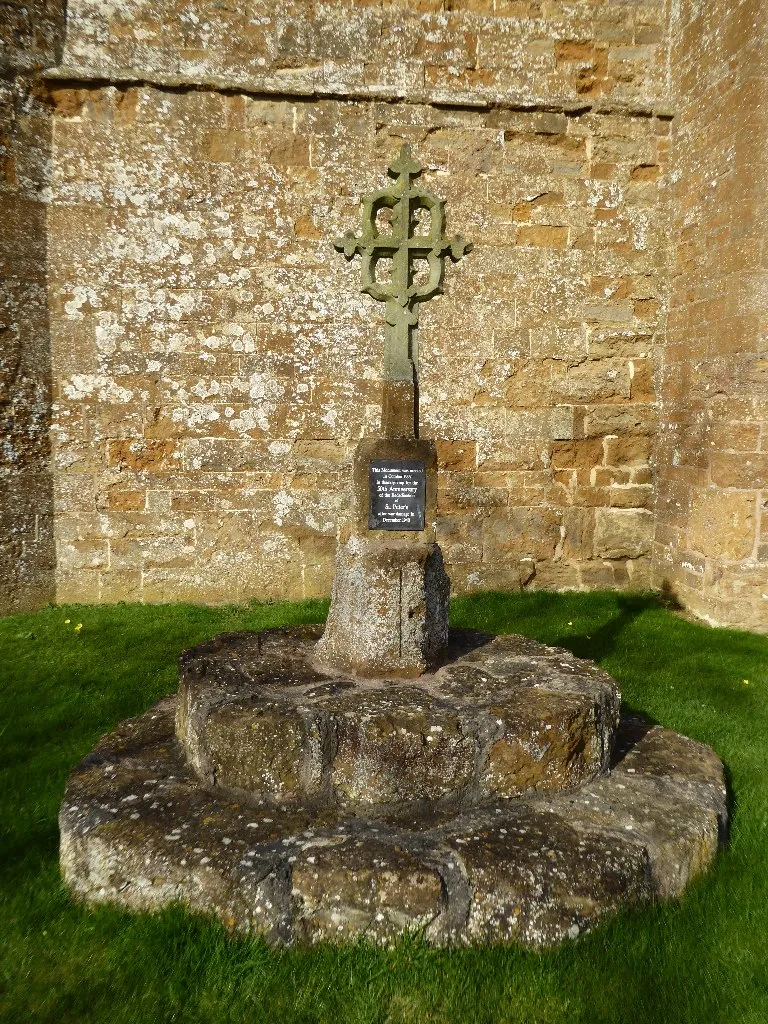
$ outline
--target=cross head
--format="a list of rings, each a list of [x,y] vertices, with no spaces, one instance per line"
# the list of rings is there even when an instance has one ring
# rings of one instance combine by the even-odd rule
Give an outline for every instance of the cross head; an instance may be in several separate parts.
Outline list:
[[[412,156],[409,145],[405,144],[387,171],[396,180],[390,189],[380,190],[362,198],[363,218],[361,235],[357,238],[351,231],[334,241],[334,245],[349,261],[358,253],[361,257],[361,291],[385,303],[387,330],[384,360],[384,377],[386,381],[417,383],[418,367],[418,304],[442,292],[442,282],[446,255],[456,262],[473,247],[459,236],[445,237],[445,203],[413,182],[424,170]]]

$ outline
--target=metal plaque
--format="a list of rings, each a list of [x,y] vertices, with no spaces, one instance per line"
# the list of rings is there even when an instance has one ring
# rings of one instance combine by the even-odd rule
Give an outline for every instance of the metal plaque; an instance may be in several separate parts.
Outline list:
[[[424,460],[372,460],[369,465],[369,490],[370,498],[368,528],[372,529],[396,531],[420,531],[424,529],[425,515],[426,472]]]

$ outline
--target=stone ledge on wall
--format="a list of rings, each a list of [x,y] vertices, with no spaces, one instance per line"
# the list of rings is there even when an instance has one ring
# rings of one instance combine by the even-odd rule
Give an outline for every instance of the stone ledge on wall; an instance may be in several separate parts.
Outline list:
[[[620,109],[650,111],[667,102],[667,43],[665,3],[656,0],[621,7],[608,2],[571,4],[565,10],[532,2],[519,4],[426,0],[411,5],[380,3],[321,3],[293,0],[278,7],[269,0],[243,6],[219,5],[213,14],[207,1],[145,0],[110,5],[94,0],[71,0],[68,6],[66,46],[58,74],[75,79],[101,79],[116,82],[145,81],[160,85],[205,85],[217,89],[285,95],[402,98],[420,102],[478,105],[494,104],[531,105],[547,110],[599,103]]]

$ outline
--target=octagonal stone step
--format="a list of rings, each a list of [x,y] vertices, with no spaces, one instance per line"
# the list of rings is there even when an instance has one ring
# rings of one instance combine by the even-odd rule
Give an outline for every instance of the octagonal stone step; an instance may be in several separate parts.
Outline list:
[[[676,896],[710,864],[726,831],[727,816],[722,762],[710,748],[662,728],[634,719],[621,722],[612,772],[570,792],[538,792],[513,800],[494,798],[466,811],[438,808],[412,813],[396,809],[373,815],[309,802],[276,804],[266,799],[247,804],[204,786],[187,764],[174,736],[175,696],[107,735],[70,775],[60,814],[62,872],[75,897],[92,904],[110,903],[133,910],[157,910],[178,901],[196,911],[213,915],[233,930],[261,934],[273,942],[289,943],[362,937],[386,945],[408,930],[418,930],[433,944],[512,941],[535,948],[548,947],[589,930],[606,914],[620,906]]]
[[[305,799],[340,807],[382,807],[408,805],[470,807],[485,799],[518,797],[525,792],[570,789],[607,771],[619,712],[620,695],[615,681],[593,664],[519,636],[491,636],[470,631],[452,630],[447,661],[435,672],[407,681],[361,679],[332,672],[313,661],[322,626],[223,635],[182,654],[176,731],[190,765],[206,785],[245,799],[281,802]]]

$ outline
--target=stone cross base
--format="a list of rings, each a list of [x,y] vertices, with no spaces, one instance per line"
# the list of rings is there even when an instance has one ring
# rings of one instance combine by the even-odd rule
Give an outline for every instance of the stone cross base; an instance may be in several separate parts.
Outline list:
[[[442,553],[437,543],[362,538],[354,535],[344,544],[340,544],[337,553],[331,605],[324,634],[316,648],[316,660],[320,663],[367,677],[414,677],[439,664],[447,643],[450,582],[443,565]]]
[[[221,635],[181,655],[179,693],[105,737],[71,774],[60,815],[62,871],[76,898],[150,912],[178,902],[219,919],[227,927],[283,943],[353,940],[390,944],[409,931],[435,944],[516,942],[538,950],[574,938],[617,908],[679,896],[690,880],[707,868],[727,830],[727,806],[723,766],[713,750],[651,723],[619,717],[619,689],[596,665],[522,637],[454,631],[442,668],[408,683],[355,678],[313,664],[320,626]]]

